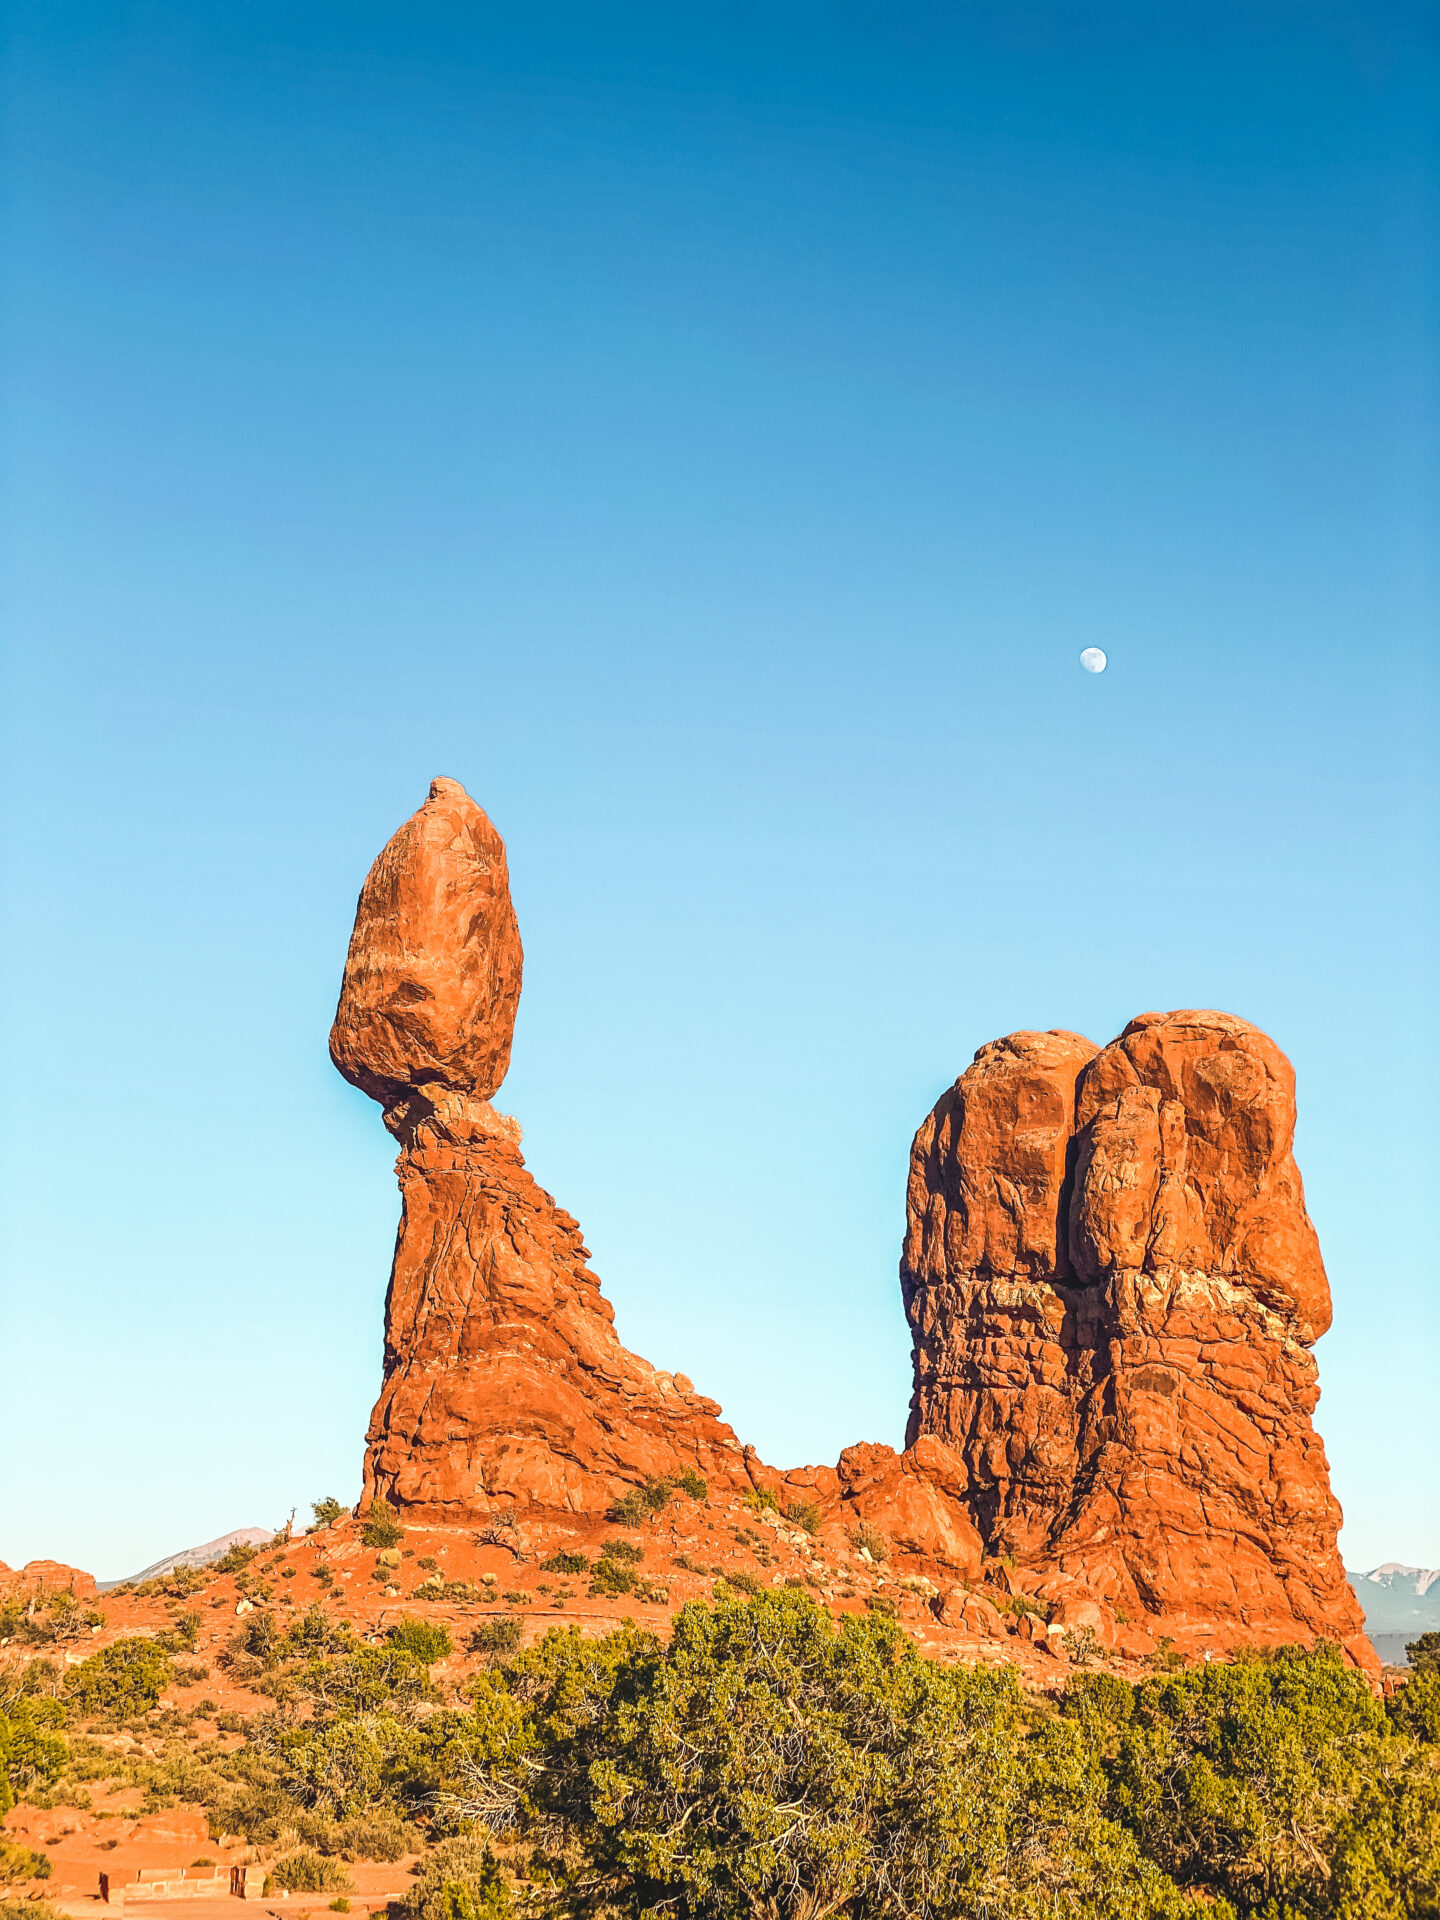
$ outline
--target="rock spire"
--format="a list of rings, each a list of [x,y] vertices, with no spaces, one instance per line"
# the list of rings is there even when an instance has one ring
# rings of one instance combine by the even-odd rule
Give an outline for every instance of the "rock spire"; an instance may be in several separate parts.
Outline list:
[[[423,806],[399,829],[376,860],[362,890],[329,1047],[338,1070],[378,1102],[402,1149],[396,1166],[403,1203],[386,1306],[383,1384],[366,1439],[365,1499],[380,1495],[424,1518],[467,1518],[530,1503],[579,1512],[604,1507],[629,1484],[694,1469],[713,1482],[751,1485],[741,1447],[714,1402],[697,1393],[684,1375],[662,1372],[621,1346],[576,1221],[533,1181],[520,1154],[520,1126],[489,1105],[507,1070],[523,960],[502,839],[457,781],[436,779]]]

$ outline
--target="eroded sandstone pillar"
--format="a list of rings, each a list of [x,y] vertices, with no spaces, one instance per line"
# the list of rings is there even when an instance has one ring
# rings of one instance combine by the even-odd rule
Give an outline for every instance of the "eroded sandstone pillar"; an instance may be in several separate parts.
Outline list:
[[[967,1502],[991,1550],[1048,1573],[1047,1591],[1085,1593],[1128,1616],[1267,1640],[1323,1635],[1347,1642],[1364,1665],[1374,1663],[1335,1545],[1341,1515],[1311,1418],[1319,1396],[1312,1345],[1330,1324],[1329,1287],[1292,1152],[1295,1077],[1282,1052],[1252,1025],[1222,1012],[1144,1014],[1103,1050],[1072,1033],[1019,1033],[985,1047],[920,1127],[912,1151],[901,1285],[913,1335],[915,1381],[908,1440],[934,1434],[965,1462]]]
[[[402,1209],[386,1306],[383,1385],[367,1434],[365,1501],[379,1494],[420,1518],[461,1519],[529,1505],[584,1511],[605,1507],[627,1485],[693,1468],[713,1483],[751,1486],[741,1449],[715,1403],[696,1393],[685,1375],[661,1372],[620,1345],[576,1221],[536,1184],[523,1163],[520,1127],[489,1104],[506,1072],[521,984],[522,956],[502,840],[485,814],[454,780],[436,779],[423,806],[397,832],[376,860],[361,892],[330,1047],[336,1068],[383,1106],[386,1125],[398,1140]]]

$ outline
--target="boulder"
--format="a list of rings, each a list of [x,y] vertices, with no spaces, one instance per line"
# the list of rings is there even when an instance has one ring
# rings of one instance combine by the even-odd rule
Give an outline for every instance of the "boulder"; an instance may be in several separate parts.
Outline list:
[[[964,1481],[961,1463],[951,1450],[932,1436],[923,1436],[917,1446],[897,1455],[891,1447],[865,1442],[844,1450],[836,1468],[845,1510],[881,1530],[900,1551],[923,1557],[961,1574],[979,1575],[983,1546],[958,1491]]]
[[[505,846],[489,819],[456,781],[442,777],[433,780],[425,803],[392,837],[372,866],[361,891],[329,1048],[338,1071],[387,1108],[425,1086],[448,1089],[485,1102],[499,1088],[507,1069],[521,986],[523,954],[510,894]]]

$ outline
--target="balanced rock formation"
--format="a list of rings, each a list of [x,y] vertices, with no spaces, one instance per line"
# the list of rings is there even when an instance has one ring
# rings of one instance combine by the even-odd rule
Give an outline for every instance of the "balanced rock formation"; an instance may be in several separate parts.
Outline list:
[[[503,842],[461,786],[443,778],[377,859],[361,893],[330,1048],[339,1071],[378,1102],[400,1147],[401,1216],[387,1301],[383,1384],[368,1433],[364,1503],[383,1495],[415,1523],[452,1524],[523,1511],[542,1531],[569,1516],[599,1516],[630,1486],[697,1471],[717,1492],[771,1494],[844,1555],[869,1539],[909,1560],[908,1589],[933,1595],[940,1624],[1034,1640],[1083,1628],[1139,1653],[1166,1632],[1190,1650],[1322,1636],[1343,1640],[1362,1665],[1376,1665],[1335,1549],[1340,1514],[1311,1418],[1318,1396],[1311,1346],[1330,1323],[1328,1283],[1293,1157],[1294,1073],[1272,1041],[1224,1013],[1145,1014],[1102,1050],[1073,1032],[1017,1033],[984,1047],[919,1129],[912,1154],[901,1287],[913,1334],[915,1385],[905,1451],[859,1443],[828,1465],[778,1474],[741,1443],[684,1375],[661,1372],[620,1344],[577,1225],[526,1171],[517,1123],[491,1106],[508,1064],[523,965]]]
[[[907,1441],[942,1440],[959,1463],[958,1490],[992,1553],[1007,1554],[1075,1622],[1128,1620],[1227,1643],[1327,1636],[1345,1642],[1362,1665],[1374,1664],[1335,1545],[1340,1516],[1311,1416],[1319,1396],[1311,1346],[1330,1324],[1329,1287],[1292,1152],[1295,1077],[1282,1052],[1250,1024],[1220,1012],[1141,1015],[1103,1050],[1072,1032],[1018,1033],[985,1046],[920,1127],[912,1150],[901,1283],[913,1335],[915,1386]]]
[[[364,1499],[383,1496],[418,1519],[465,1519],[531,1504],[575,1511],[602,1509],[629,1485],[690,1470],[722,1485],[752,1486],[745,1455],[714,1402],[696,1393],[685,1375],[661,1372],[621,1346],[576,1221],[534,1182],[521,1158],[519,1125],[490,1106],[508,1065],[523,966],[503,844],[490,821],[457,782],[437,778],[424,805],[392,838],[371,869],[361,894],[330,1045],[335,1066],[384,1107],[385,1124],[398,1140],[402,1210],[387,1301],[383,1385],[368,1431]]]

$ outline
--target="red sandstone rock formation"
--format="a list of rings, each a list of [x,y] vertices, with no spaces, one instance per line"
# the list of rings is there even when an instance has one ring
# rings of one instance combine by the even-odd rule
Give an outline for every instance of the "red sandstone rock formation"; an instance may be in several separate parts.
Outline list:
[[[963,1461],[933,1434],[923,1434],[899,1456],[888,1446],[863,1443],[845,1449],[836,1468],[843,1496],[845,1517],[866,1521],[884,1534],[897,1548],[972,1579],[980,1576],[984,1545],[964,1505],[967,1477]]]
[[[576,1224],[525,1171],[518,1125],[488,1104],[507,1068],[523,963],[500,836],[456,782],[440,780],[380,855],[362,891],[330,1048],[339,1070],[381,1104],[398,1142],[403,1206],[387,1303],[384,1381],[369,1432],[364,1498],[385,1495],[414,1521],[459,1521],[516,1508],[595,1514],[630,1484],[695,1469],[717,1487],[819,1502],[828,1538],[863,1520],[943,1578],[976,1579],[985,1547],[1011,1558],[999,1586],[1051,1601],[1053,1625],[1145,1648],[1162,1629],[1194,1647],[1329,1634],[1374,1665],[1334,1544],[1340,1515],[1310,1418],[1318,1395],[1310,1347],[1329,1323],[1328,1285],[1292,1155],[1293,1073],[1271,1041],[1223,1013],[1146,1014],[1103,1051],[1074,1033],[1019,1033],[985,1047],[919,1130],[912,1155],[902,1287],[914,1335],[915,1390],[906,1452],[861,1443],[837,1463],[779,1475],[740,1443],[683,1375],[663,1374],[621,1346]],[[993,1601],[952,1586],[939,1615],[989,1633],[1002,1618]],[[1035,1614],[1018,1610],[1005,1627],[1035,1636]]]
[[[31,1560],[19,1569],[12,1569],[0,1561],[0,1598],[15,1595],[41,1595],[70,1591],[79,1599],[94,1596],[98,1589],[93,1574],[53,1560]]]
[[[956,1484],[992,1550],[1008,1552],[1079,1625],[1123,1615],[1159,1630],[1271,1641],[1321,1635],[1343,1640],[1362,1665],[1374,1663],[1335,1545],[1340,1516],[1311,1417],[1319,1395],[1310,1347],[1330,1322],[1328,1286],[1292,1152],[1295,1083],[1288,1061],[1262,1033],[1228,1014],[1145,1014],[1103,1051],[1073,1033],[1019,1033],[985,1047],[919,1129],[912,1152],[902,1286],[914,1340],[915,1387],[908,1439],[938,1436],[959,1462]]]
[[[360,897],[330,1049],[339,1071],[384,1105],[386,1125],[400,1142],[401,1217],[386,1308],[384,1380],[368,1433],[364,1499],[381,1494],[415,1518],[465,1518],[530,1504],[579,1511],[603,1508],[629,1484],[695,1469],[714,1484],[751,1487],[745,1456],[715,1402],[697,1394],[685,1376],[662,1373],[620,1345],[575,1220],[533,1181],[520,1154],[520,1126],[488,1104],[505,1073],[520,988],[521,954],[502,841],[484,813],[455,781],[438,779],[421,809],[397,832],[374,864]]]
[[[389,1111],[423,1085],[436,1085],[485,1101],[497,1090],[507,1071],[524,958],[510,895],[504,844],[488,818],[456,781],[437,777],[425,804],[395,833],[375,862],[362,888],[330,1042],[331,1058],[341,1073]]]

